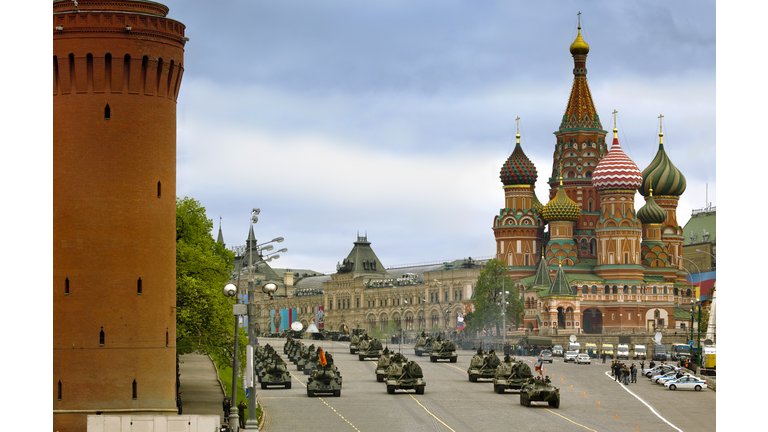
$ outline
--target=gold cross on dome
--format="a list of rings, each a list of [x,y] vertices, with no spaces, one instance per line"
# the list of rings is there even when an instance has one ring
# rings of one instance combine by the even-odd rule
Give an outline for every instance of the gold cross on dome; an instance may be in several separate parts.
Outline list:
[[[517,123],[517,134],[519,134],[519,122],[520,118],[518,115],[516,119],[515,119]]]
[[[615,110],[611,113],[614,115],[614,128],[616,128],[616,115],[618,112],[619,111]]]
[[[661,113],[659,117],[658,117],[660,121],[660,134],[662,131],[662,124],[663,116]]]
[[[578,17],[578,25],[580,28],[580,15],[583,14],[579,11],[577,15]]]

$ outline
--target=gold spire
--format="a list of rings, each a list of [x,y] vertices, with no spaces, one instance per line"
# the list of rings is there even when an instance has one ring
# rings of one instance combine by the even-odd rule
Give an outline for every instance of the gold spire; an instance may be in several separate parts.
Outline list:
[[[613,128],[614,135],[614,139],[617,139],[617,132],[616,117],[617,119],[616,114],[619,112],[616,110],[615,109],[612,113],[614,117],[614,130]]]
[[[663,145],[663,139],[662,124],[663,116],[661,113],[659,117],[658,117],[660,121],[660,131],[659,135],[660,139],[660,145]]]
[[[519,124],[520,117],[518,115],[516,119],[517,127],[516,142],[518,146],[520,143]]]
[[[561,159],[559,166],[559,174],[560,186],[563,186],[562,167],[562,165],[563,163]]]
[[[589,51],[589,46],[582,38],[580,30],[581,30],[580,19],[581,11],[577,14],[579,19],[578,29],[578,33],[577,37],[570,47],[570,51],[572,55],[587,55]]]

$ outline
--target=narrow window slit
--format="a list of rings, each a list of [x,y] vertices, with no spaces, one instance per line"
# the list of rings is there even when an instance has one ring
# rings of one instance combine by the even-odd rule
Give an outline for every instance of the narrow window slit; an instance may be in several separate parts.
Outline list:
[[[69,289],[70,285],[69,280],[67,277],[65,280],[65,290],[64,294],[67,295],[69,294]]]
[[[140,295],[142,294],[142,280],[140,277],[137,282],[137,294]]]
[[[99,346],[104,346],[105,340],[105,334],[103,330],[103,325],[101,328],[99,339]]]
[[[109,104],[107,104],[104,109],[104,118],[105,120],[109,120],[111,117],[111,110]]]
[[[161,196],[161,182],[158,181],[157,186],[157,197],[160,198]]]
[[[57,386],[57,399],[60,401],[62,398],[62,384],[60,380],[59,379]]]
[[[135,379],[134,378],[132,385],[132,397],[134,400],[137,399],[137,384]]]

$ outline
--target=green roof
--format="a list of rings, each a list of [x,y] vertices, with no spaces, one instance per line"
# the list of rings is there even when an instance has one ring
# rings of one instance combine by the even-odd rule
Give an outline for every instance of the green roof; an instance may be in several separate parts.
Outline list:
[[[703,211],[693,214],[683,228],[684,245],[690,244],[712,242],[716,242],[716,211]],[[691,234],[695,235],[692,240]],[[710,235],[706,236],[705,232]]]
[[[673,315],[674,319],[679,320],[690,320],[691,318],[691,312],[681,308],[677,307],[673,308]]]

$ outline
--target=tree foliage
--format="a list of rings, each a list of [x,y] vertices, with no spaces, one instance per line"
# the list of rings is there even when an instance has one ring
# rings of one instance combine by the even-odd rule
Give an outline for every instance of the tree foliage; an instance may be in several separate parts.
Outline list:
[[[507,305],[506,312],[507,324],[518,326],[522,318],[523,306],[519,290],[506,273],[506,268],[503,262],[497,259],[491,259],[479,274],[475,292],[475,298],[474,303],[475,311],[469,319],[465,318],[468,330],[475,331],[495,327],[497,335],[500,335],[500,329],[502,322],[501,311],[502,307],[503,291],[510,292],[506,296]]]
[[[219,364],[229,364],[232,357],[234,329],[234,317],[232,313],[232,301],[222,295],[222,288],[228,282],[234,259],[234,253],[215,241],[212,236],[213,222],[206,217],[205,208],[196,200],[187,197],[176,200],[176,304],[177,308],[176,337],[177,350],[180,354],[194,352],[210,355]],[[239,345],[244,345],[247,339],[244,334]]]

